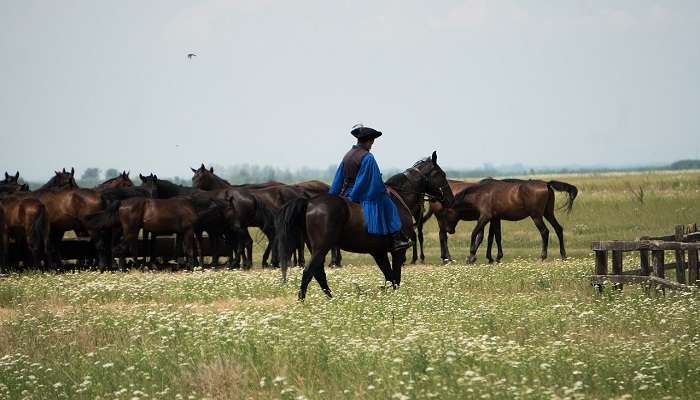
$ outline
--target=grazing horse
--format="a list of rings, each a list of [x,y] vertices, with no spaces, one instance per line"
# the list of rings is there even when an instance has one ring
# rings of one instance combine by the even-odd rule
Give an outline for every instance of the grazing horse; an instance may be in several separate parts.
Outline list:
[[[422,218],[422,222],[418,227],[420,236],[422,236],[422,224],[430,218],[434,214],[438,223],[441,254],[441,259],[443,263],[447,263],[453,260],[450,254],[448,244],[448,233],[454,235],[457,223],[461,220],[468,221],[476,221],[479,217],[479,213],[467,204],[464,204],[457,200],[461,192],[475,183],[447,179],[455,196],[455,202],[449,207],[443,207],[438,201],[430,201],[428,211]],[[498,250],[496,261],[499,263],[503,256],[501,240],[501,225],[500,220],[494,219],[490,221],[487,251],[487,258],[490,263],[493,262],[492,251],[493,242],[495,237]]]
[[[9,196],[0,200],[0,215],[4,216],[0,224],[2,231],[0,235],[0,253],[4,255],[8,254],[9,238],[14,238],[18,249],[27,248],[27,256],[24,261],[24,267],[39,267],[43,257],[45,270],[52,266],[50,243],[50,227],[47,209],[38,199],[29,197]],[[0,256],[0,270],[5,262],[4,258]]]
[[[576,187],[568,183],[557,181],[551,181],[510,179],[498,180],[487,178],[472,186],[466,188],[455,199],[457,204],[462,204],[478,213],[477,223],[471,234],[470,249],[470,254],[467,258],[467,263],[473,263],[476,259],[476,252],[483,238],[483,231],[485,224],[494,219],[516,221],[530,217],[540,232],[542,239],[541,259],[546,260],[549,235],[549,231],[544,222],[543,218],[550,222],[558,237],[562,259],[567,258],[564,244],[563,229],[554,215],[555,203],[554,190],[567,192],[568,198],[565,208],[570,212],[578,192]]]
[[[405,260],[406,248],[392,253],[392,263],[387,255],[391,250],[392,240],[391,236],[375,236],[367,233],[362,207],[340,196],[325,194],[309,199],[301,198],[288,203],[280,210],[275,222],[278,235],[279,253],[282,260],[283,280],[286,280],[287,266],[293,250],[298,244],[299,237],[303,236],[311,249],[311,259],[303,272],[299,294],[299,299],[304,300],[311,279],[315,278],[327,296],[332,297],[331,290],[328,285],[324,268],[325,256],[335,245],[344,250],[359,253],[371,254],[382,271],[386,280],[395,288],[400,285],[402,264]],[[453,201],[453,195],[446,180],[445,174],[437,163],[437,153],[433,152],[432,157],[418,162],[411,168],[402,173],[403,177],[393,177],[387,182],[391,197],[397,207],[404,231],[412,228],[412,219],[410,211],[418,201],[423,201],[422,195],[404,199],[397,193],[426,193],[448,205]]]

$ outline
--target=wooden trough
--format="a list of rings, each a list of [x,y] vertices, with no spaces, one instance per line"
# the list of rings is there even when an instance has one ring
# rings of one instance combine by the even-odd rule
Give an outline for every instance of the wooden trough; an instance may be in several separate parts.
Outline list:
[[[674,235],[654,237],[643,237],[637,240],[629,241],[618,240],[608,241],[592,241],[592,248],[595,253],[595,275],[591,276],[591,282],[602,292],[604,282],[612,282],[615,288],[621,289],[624,283],[639,283],[666,288],[680,290],[692,290],[700,285],[700,274],[698,268],[698,251],[700,247],[700,234],[697,230],[697,226],[693,224],[688,226],[680,225],[676,226]],[[632,271],[623,271],[623,252],[639,252],[640,262],[640,268]],[[664,273],[669,269],[675,269],[677,282],[667,280]],[[675,257],[673,263],[665,263],[665,255],[666,251],[672,251]],[[609,252],[612,260],[612,273],[609,273],[608,266]]]

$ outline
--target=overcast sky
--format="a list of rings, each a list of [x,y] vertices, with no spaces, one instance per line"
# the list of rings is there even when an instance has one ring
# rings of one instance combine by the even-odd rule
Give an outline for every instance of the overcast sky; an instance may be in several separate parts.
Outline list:
[[[51,1],[7,0],[0,1],[0,170],[19,171],[28,179],[46,178],[57,168],[111,167],[164,176],[190,176],[189,167],[203,163],[223,165],[255,163],[295,168],[301,166],[324,167],[337,163],[353,141],[348,131],[358,121],[385,132],[373,149],[380,166],[403,168],[436,149],[443,166],[460,167],[522,163],[539,166],[661,163],[700,155],[700,1],[498,1],[494,0],[420,1],[275,1],[271,0],[147,1]],[[190,60],[185,55],[191,51],[198,56]]]

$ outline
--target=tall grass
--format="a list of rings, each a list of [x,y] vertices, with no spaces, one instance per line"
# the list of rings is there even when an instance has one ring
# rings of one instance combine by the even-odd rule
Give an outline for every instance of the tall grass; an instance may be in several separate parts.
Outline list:
[[[0,279],[0,398],[140,399],[153,398],[279,399],[550,398],[697,398],[700,393],[700,322],[697,317],[700,301],[698,293],[647,294],[635,285],[597,295],[587,280],[594,267],[589,252],[590,241],[670,233],[675,223],[697,222],[700,173],[557,177],[580,187],[581,194],[571,215],[562,217],[572,258],[561,262],[551,250],[548,262],[538,262],[539,235],[530,222],[503,223],[506,258],[500,265],[406,266],[401,289],[384,288],[380,271],[362,256],[345,257],[353,266],[326,271],[335,297],[328,301],[314,282],[305,303],[295,301],[301,271],[293,269],[288,285],[281,284],[276,270],[228,271],[200,271],[192,273],[34,274],[12,275]],[[437,262],[437,235],[432,224],[428,227],[429,261]],[[634,199],[631,188],[646,184],[644,204]],[[465,252],[456,240],[451,241],[453,252]],[[460,237],[469,229],[466,223],[460,226]]]

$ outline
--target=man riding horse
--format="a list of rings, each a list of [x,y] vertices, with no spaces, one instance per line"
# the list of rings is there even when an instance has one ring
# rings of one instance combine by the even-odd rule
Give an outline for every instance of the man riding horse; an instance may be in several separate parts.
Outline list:
[[[389,196],[376,160],[370,152],[375,139],[381,136],[382,132],[357,124],[350,132],[358,141],[345,155],[337,170],[329,191],[330,194],[343,196],[362,206],[368,234],[374,235],[392,235],[392,251],[402,250],[410,246],[409,242],[401,238],[400,230],[402,226],[396,206]]]

